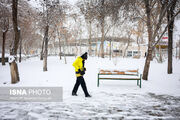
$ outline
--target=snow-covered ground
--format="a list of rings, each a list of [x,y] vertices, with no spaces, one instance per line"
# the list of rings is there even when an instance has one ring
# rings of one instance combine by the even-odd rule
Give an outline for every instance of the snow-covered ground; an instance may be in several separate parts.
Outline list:
[[[63,102],[40,103],[20,102],[0,102],[0,119],[23,119],[21,120],[30,119],[32,120],[37,119],[58,119],[62,120],[63,119],[71,120],[79,119],[83,120],[90,119],[94,120],[109,119],[180,119],[180,61],[175,59],[174,58],[173,65],[173,74],[169,75],[167,73],[167,61],[161,64],[157,63],[158,62],[152,60],[149,75],[149,81],[142,81],[142,86],[141,90],[136,84],[136,81],[100,81],[100,87],[97,87],[97,74],[100,69],[107,69],[126,70],[139,69],[140,73],[142,73],[144,65],[145,59],[127,59],[117,58],[117,65],[114,65],[116,58],[110,61],[109,58],[101,59],[103,58],[92,57],[87,60],[85,64],[86,64],[87,71],[84,77],[89,91],[93,98],[85,98],[80,86],[78,92],[78,97],[71,96],[71,92],[73,87],[76,80],[72,64],[76,57],[68,57],[67,60],[68,64],[64,64],[63,60],[59,61],[59,57],[48,57],[48,71],[43,73],[43,61],[40,61],[39,58],[32,58],[21,62],[23,63],[18,64],[19,68],[20,76],[20,82],[14,85],[10,84],[10,74],[9,65],[4,66],[0,65],[0,87],[11,86],[63,86]]]

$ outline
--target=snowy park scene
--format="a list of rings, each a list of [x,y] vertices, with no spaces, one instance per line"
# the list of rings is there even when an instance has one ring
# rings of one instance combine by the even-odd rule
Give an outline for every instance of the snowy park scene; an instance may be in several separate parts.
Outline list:
[[[0,0],[0,120],[180,120],[180,13],[180,0]]]

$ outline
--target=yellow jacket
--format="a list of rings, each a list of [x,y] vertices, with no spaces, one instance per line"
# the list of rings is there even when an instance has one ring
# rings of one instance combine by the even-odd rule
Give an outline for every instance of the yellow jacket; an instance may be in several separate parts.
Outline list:
[[[82,63],[83,59],[80,57],[76,57],[78,58],[74,61],[73,65],[75,69],[75,72],[78,72],[79,68],[81,71],[84,71],[85,66],[84,68],[83,65],[83,61]],[[80,73],[76,73],[76,75],[77,77],[82,76]]]

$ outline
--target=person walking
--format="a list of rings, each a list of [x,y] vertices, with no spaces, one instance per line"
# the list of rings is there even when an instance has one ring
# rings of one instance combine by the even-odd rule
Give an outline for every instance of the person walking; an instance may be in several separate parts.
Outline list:
[[[77,91],[80,84],[84,92],[86,98],[87,97],[91,97],[91,96],[88,92],[87,90],[86,83],[85,83],[83,75],[84,75],[86,70],[85,65],[85,59],[86,61],[88,57],[87,54],[89,53],[85,52],[84,54],[78,57],[77,58],[74,62],[73,65],[74,66],[77,79],[73,89],[72,92],[72,96],[77,96]]]

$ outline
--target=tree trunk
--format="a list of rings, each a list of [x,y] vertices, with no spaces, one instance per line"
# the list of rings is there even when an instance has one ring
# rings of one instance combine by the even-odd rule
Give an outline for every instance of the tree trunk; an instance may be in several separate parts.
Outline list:
[[[149,0],[145,0],[144,3],[145,1],[146,10],[147,20],[146,25],[147,23],[148,33],[148,51],[146,59],[144,68],[143,73],[143,77],[141,77],[145,80],[148,80],[148,75],[149,71],[150,63],[152,56],[152,28],[150,16],[151,10],[149,3]]]
[[[141,54],[140,53],[140,43],[139,36],[137,36],[137,40],[138,50],[138,56],[136,57],[140,58]]]
[[[102,32],[101,40],[101,44],[100,46],[101,50],[100,48],[101,53],[101,57],[104,58],[104,38],[105,40],[104,31],[104,19],[103,17],[102,21],[101,25],[102,23],[101,28],[101,34]]]
[[[161,64],[163,62],[162,55],[162,51],[160,43],[161,43],[161,41],[160,39],[158,48],[159,54],[159,58],[158,59]],[[158,39],[160,38],[159,34],[158,37],[157,35]]]
[[[62,59],[61,54],[61,45],[60,38],[58,36],[59,40],[59,53],[60,61]]]
[[[170,29],[173,27],[172,23],[172,21],[168,27],[168,66],[167,73],[170,74],[172,73],[172,31]],[[170,18],[170,14],[171,14],[169,10],[167,10],[167,22],[169,22]]]
[[[145,80],[148,80],[148,76],[149,72],[150,63],[152,55],[152,49],[150,48],[148,48],[148,51],[146,59],[143,73],[143,77],[141,77]]]
[[[96,45],[95,52],[95,56],[98,56],[98,38],[96,36]]]
[[[13,0],[12,3],[12,15],[13,27],[15,35],[15,40],[14,38],[13,46],[11,50],[10,55],[14,56],[14,58],[17,54],[17,51],[19,43],[19,38],[20,32],[18,28],[17,14],[18,10],[17,11],[18,7],[17,9],[18,5],[18,0]],[[10,63],[11,79],[11,83],[13,83],[13,84],[18,82],[19,81],[20,81],[18,69],[18,67],[15,60],[11,63]]]
[[[60,61],[62,59],[61,56],[61,43],[60,38],[60,34],[58,30],[58,27],[56,26],[57,27],[57,31],[59,43],[59,53]]]
[[[109,58],[111,61],[112,53],[112,39],[110,39],[110,44],[109,48],[110,46],[109,54]],[[113,27],[113,31],[112,35],[114,38],[114,31],[115,27]]]
[[[11,63],[10,62],[11,76],[11,83],[13,84],[17,83],[20,79],[19,76],[17,63],[15,61]]]
[[[125,57],[127,49],[128,49],[130,42],[131,37],[131,33],[128,33],[128,42],[126,47],[124,51],[123,58]]]
[[[77,57],[79,49],[78,51],[78,49],[77,42],[76,45],[75,50],[76,48],[75,57],[76,58]]]
[[[159,47],[159,62],[162,63],[163,62],[162,57],[162,52],[160,44]]]
[[[180,59],[180,39],[179,41],[179,61]]]
[[[45,36],[44,34],[43,43],[42,41],[42,46],[40,56],[40,60],[43,60],[44,48]],[[45,32],[45,34],[46,34],[46,33]]]
[[[89,37],[88,41],[89,45],[89,55],[91,56],[92,49],[91,46],[91,35],[92,37],[91,32],[92,32],[91,27],[91,21],[89,21]]]
[[[110,45],[109,48],[110,46],[109,55],[109,59],[111,60],[112,53],[111,55],[112,52],[111,47],[111,39],[110,41]]]
[[[167,20],[169,24],[170,19],[171,21],[168,27],[168,72],[167,70],[168,74],[172,74],[173,69],[172,65],[173,59],[172,61],[173,55],[173,35],[174,21],[173,17],[174,15],[174,10],[176,3],[177,0],[174,0],[174,1],[171,7],[170,6],[170,10],[171,11],[167,10]]]
[[[156,57],[156,53],[155,49],[152,49],[152,54],[151,61],[154,61],[152,60]]]
[[[127,50],[129,46],[130,40],[128,38],[128,42],[126,47],[124,51],[123,58],[125,57],[126,53]]]
[[[46,30],[45,37],[45,47],[43,61],[44,59],[43,64],[43,71],[47,71],[47,63],[48,49],[48,36],[49,26],[47,24],[46,28],[45,32]]]
[[[81,49],[82,44],[81,35],[80,35],[79,48],[79,53],[80,55],[82,50]]]
[[[178,44],[176,42],[176,60],[178,56],[177,51]]]
[[[65,64],[67,64],[66,56],[65,51],[65,46],[67,46],[67,37],[65,33],[65,39],[63,48],[64,56]]]
[[[20,44],[19,48],[20,46],[19,51],[19,63],[21,63],[21,55],[22,43],[21,34],[20,36]]]
[[[6,37],[7,29],[4,33],[3,31],[3,38],[2,51],[2,65],[5,65],[5,45]]]

